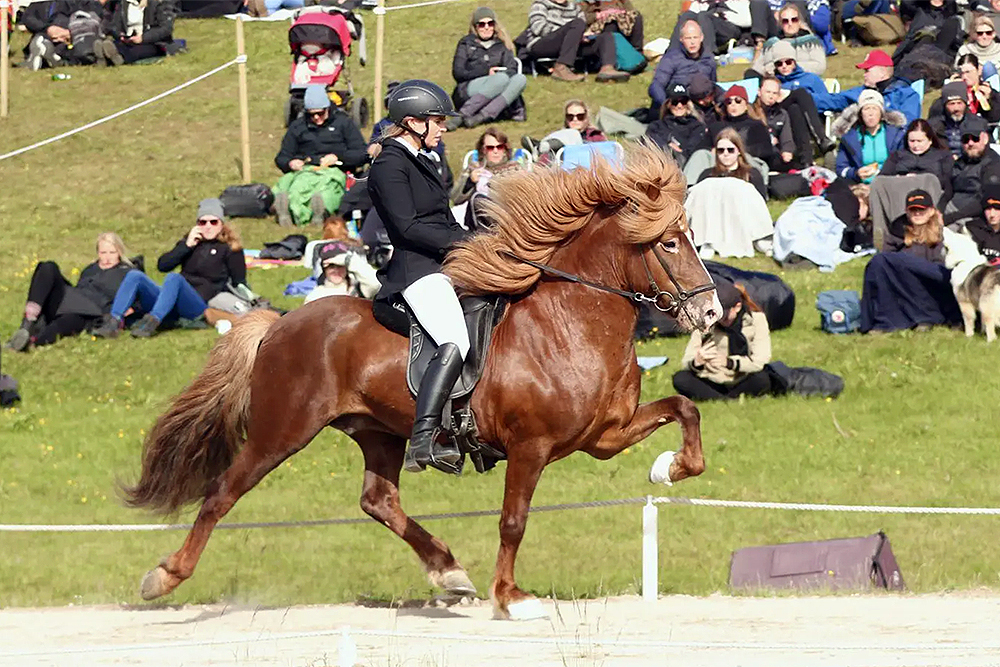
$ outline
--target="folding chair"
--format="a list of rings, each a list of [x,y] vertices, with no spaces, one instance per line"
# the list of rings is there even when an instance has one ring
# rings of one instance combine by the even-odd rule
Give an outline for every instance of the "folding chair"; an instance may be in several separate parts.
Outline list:
[[[512,154],[511,160],[520,163],[525,169],[529,170],[533,169],[534,159],[530,152],[522,148],[516,148]],[[479,162],[479,153],[474,149],[469,151],[464,155],[462,165],[463,170],[467,169],[472,161]]]
[[[835,78],[827,78],[823,80],[828,93],[837,94],[841,92],[841,83]],[[825,134],[829,137],[832,130],[832,124],[834,116],[832,112],[828,111],[824,112]]]
[[[564,146],[556,152],[556,161],[564,170],[572,170],[578,168],[590,169],[595,154],[600,155],[609,162],[618,166],[624,161],[624,148],[616,142],[608,141],[575,145]]]
[[[717,85],[724,90],[726,90],[735,85],[740,85],[746,90],[749,98],[747,101],[752,104],[755,101],[759,91],[760,84],[760,80],[756,78],[749,78],[741,80],[729,82],[717,82]]]

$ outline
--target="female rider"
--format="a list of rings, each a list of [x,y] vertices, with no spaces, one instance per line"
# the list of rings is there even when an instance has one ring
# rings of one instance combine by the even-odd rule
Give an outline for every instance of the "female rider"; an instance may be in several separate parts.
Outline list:
[[[394,249],[391,259],[377,274],[382,285],[376,300],[393,303],[400,296],[438,347],[417,392],[415,422],[403,466],[410,472],[419,472],[429,465],[442,471],[457,474],[461,453],[453,443],[438,443],[443,406],[460,373],[470,345],[462,308],[449,279],[441,271],[441,265],[450,246],[463,239],[467,233],[455,220],[449,208],[449,192],[442,183],[435,166],[423,153],[435,148],[445,130],[445,119],[456,115],[451,99],[443,89],[428,80],[409,80],[397,85],[388,98],[388,115],[394,126],[383,134],[381,152],[371,166],[368,182],[375,210],[383,221]]]

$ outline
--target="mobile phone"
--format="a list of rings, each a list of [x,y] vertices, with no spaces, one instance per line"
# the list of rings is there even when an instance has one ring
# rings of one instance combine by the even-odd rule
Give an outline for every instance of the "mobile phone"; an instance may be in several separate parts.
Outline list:
[[[497,71],[506,71],[509,69],[506,67],[494,67],[493,69]]]

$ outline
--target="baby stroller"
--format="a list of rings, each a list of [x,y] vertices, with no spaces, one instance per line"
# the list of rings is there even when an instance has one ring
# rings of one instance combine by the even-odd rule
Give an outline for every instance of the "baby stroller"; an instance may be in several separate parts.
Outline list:
[[[365,127],[369,120],[369,105],[365,98],[356,98],[349,75],[347,59],[351,51],[352,38],[360,40],[361,53],[359,59],[364,66],[364,30],[362,21],[351,13],[325,7],[310,7],[301,12],[290,27],[288,35],[290,49],[293,57],[290,77],[289,98],[285,106],[285,126],[303,113],[305,87],[310,84],[320,84],[325,86],[333,103],[350,115],[359,128]]]

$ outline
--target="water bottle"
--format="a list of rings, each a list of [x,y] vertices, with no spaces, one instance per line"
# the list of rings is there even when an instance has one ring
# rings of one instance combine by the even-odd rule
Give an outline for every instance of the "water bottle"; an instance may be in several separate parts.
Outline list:
[[[54,73],[51,77],[51,81],[60,81],[67,80],[71,79],[71,75],[66,73],[58,72],[60,73]]]
[[[347,228],[348,234],[351,238],[356,239],[360,238],[359,236],[359,232],[361,225],[362,212],[358,209],[352,210],[351,218],[347,223]]]

